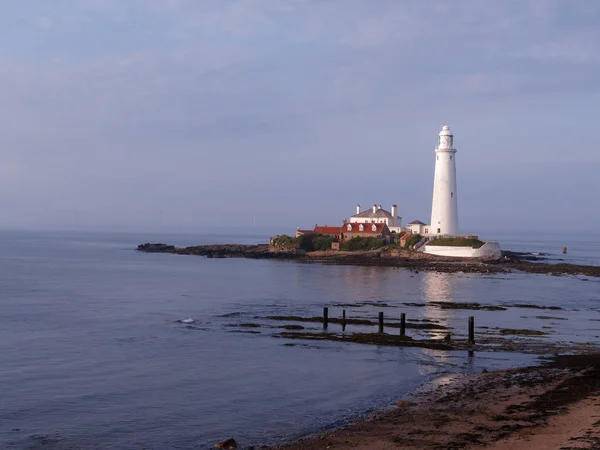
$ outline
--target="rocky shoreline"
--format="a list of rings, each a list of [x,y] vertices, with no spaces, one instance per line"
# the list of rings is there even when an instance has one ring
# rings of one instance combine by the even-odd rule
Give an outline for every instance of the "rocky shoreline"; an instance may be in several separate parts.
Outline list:
[[[478,449],[483,447],[498,450],[511,450],[517,448],[554,449],[597,449],[600,445],[600,355],[559,356],[541,366],[454,376],[446,382],[437,382],[428,389],[398,400],[396,409],[378,412],[368,420],[351,423],[342,428],[276,447],[266,447],[272,450],[330,450],[343,449],[366,450],[403,449]]]
[[[573,265],[564,263],[550,264],[543,262],[544,258],[533,255],[508,251],[503,253],[503,258],[495,261],[472,259],[443,257],[399,250],[382,250],[354,252],[328,251],[327,252],[273,251],[268,244],[251,245],[235,244],[223,244],[192,246],[181,248],[161,243],[145,243],[138,246],[137,251],[152,253],[163,253],[204,256],[208,258],[240,258],[293,260],[305,263],[394,267],[416,270],[452,273],[460,272],[490,274],[495,273],[506,273],[515,270],[529,273],[559,276],[564,275],[578,275],[600,277],[600,266]]]

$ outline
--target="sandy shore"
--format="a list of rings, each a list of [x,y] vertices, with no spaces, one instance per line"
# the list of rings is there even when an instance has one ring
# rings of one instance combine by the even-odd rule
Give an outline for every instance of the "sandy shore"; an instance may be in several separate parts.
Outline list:
[[[413,449],[478,449],[483,448],[497,450],[542,449],[600,449],[600,355],[558,356],[554,361],[541,367],[531,367],[502,371],[469,374],[439,381],[428,389],[400,401],[397,409],[380,412],[368,420],[355,423],[344,428],[275,448],[282,450],[356,449],[362,450]]]

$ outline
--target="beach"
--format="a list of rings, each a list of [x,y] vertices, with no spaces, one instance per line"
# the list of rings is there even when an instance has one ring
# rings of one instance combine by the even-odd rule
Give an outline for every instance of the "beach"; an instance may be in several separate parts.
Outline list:
[[[600,447],[600,355],[561,356],[542,366],[457,375],[431,383],[426,389],[399,400],[397,408],[378,412],[368,419],[331,432],[314,436],[291,444],[271,448],[279,450],[298,450],[345,449],[368,450],[405,449],[480,449],[507,450],[524,448],[541,450],[548,449],[596,449]]]

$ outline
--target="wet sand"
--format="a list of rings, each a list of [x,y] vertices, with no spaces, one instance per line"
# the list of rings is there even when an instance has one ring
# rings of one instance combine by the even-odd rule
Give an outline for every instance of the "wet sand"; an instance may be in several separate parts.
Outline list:
[[[600,449],[600,354],[590,355],[560,356],[544,366],[454,376],[431,385],[426,390],[400,400],[396,409],[379,412],[369,419],[355,423],[343,428],[275,448],[279,450],[298,450],[345,449],[368,450],[401,449],[474,449],[484,448],[497,450],[532,449]]]

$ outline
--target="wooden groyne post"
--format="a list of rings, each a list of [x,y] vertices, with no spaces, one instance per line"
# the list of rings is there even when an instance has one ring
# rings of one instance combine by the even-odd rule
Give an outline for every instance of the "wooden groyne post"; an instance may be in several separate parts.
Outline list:
[[[345,331],[346,325],[346,310],[343,310],[342,313],[342,331]]]
[[[323,328],[327,328],[328,326],[328,307],[324,307],[323,310]]]
[[[384,327],[384,314],[383,312],[379,312],[378,318],[379,332],[379,333],[383,333]]]
[[[475,343],[474,330],[474,316],[469,316],[468,321],[468,342],[469,344],[473,344]]]
[[[400,336],[405,336],[406,321],[406,317],[405,313],[401,313],[400,322]]]

